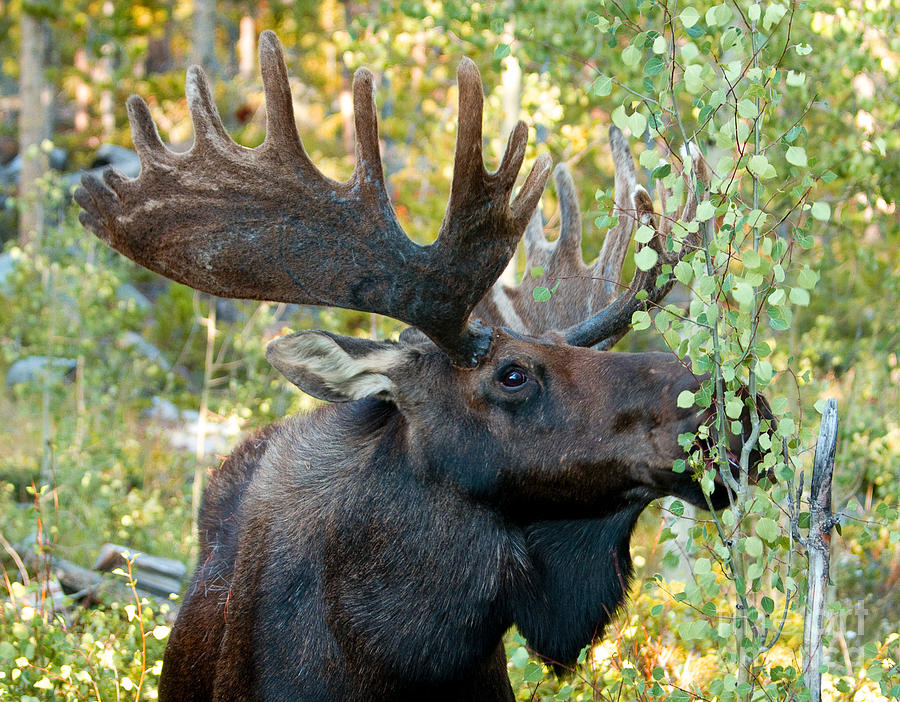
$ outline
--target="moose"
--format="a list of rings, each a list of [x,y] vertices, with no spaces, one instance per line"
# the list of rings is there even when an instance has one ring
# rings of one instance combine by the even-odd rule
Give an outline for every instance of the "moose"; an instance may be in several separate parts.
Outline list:
[[[388,197],[379,150],[372,73],[360,68],[353,79],[357,165],[347,182],[332,182],[313,165],[299,139],[281,44],[267,31],[258,44],[267,111],[267,137],[257,149],[243,148],[228,137],[201,69],[190,68],[185,87],[195,131],[194,146],[181,155],[164,146],[145,102],[133,95],[127,105],[142,172],[132,181],[111,170],[86,178],[76,194],[82,225],[125,256],[169,278],[218,296],[332,306],[381,313],[411,325],[394,341],[378,341],[307,329],[277,338],[266,347],[268,360],[296,387],[331,404],[269,426],[243,442],[210,477],[199,518],[200,559],[168,643],[159,687],[162,700],[513,700],[501,637],[514,624],[536,652],[560,666],[572,665],[583,647],[599,637],[624,601],[632,571],[628,542],[639,513],[655,498],[672,494],[704,508],[708,502],[691,475],[670,470],[684,452],[677,438],[709,421],[708,414],[675,406],[678,393],[700,382],[673,354],[608,352],[629,329],[633,312],[661,301],[674,284],[664,273],[696,240],[673,248],[669,221],[656,215],[648,192],[639,185],[626,137],[611,127],[618,219],[593,267],[582,262],[580,216],[572,178],[563,167],[555,171],[562,226],[556,242],[545,240],[539,202],[552,167],[546,154],[539,157],[514,198],[512,194],[524,157],[528,129],[521,121],[513,131],[497,171],[485,171],[482,150],[483,85],[475,63],[463,58],[458,70],[458,131],[449,203],[435,243],[419,246],[401,228]],[[497,281],[524,236],[528,266],[539,265],[562,286],[546,304],[532,301],[533,277],[512,288]],[[635,223],[653,227],[657,264],[620,287],[619,277]],[[694,219],[698,200],[691,188],[679,216]],[[728,503],[723,484],[710,496],[716,509]],[[704,182],[703,160],[695,150],[691,166]]]

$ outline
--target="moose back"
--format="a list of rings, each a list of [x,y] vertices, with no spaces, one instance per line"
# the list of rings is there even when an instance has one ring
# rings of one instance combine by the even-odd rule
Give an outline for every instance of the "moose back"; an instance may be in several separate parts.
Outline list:
[[[189,70],[186,90],[197,137],[191,151],[176,155],[163,145],[144,101],[133,96],[127,104],[143,172],[133,181],[107,170],[102,179],[87,176],[77,194],[83,224],[116,250],[152,270],[211,294],[343,307],[387,314],[412,326],[395,342],[344,337],[322,331],[303,331],[271,341],[266,354],[273,365],[302,390],[334,404],[271,426],[246,440],[210,477],[199,518],[200,559],[167,647],[160,687],[162,700],[513,700],[501,637],[514,624],[537,653],[559,666],[572,666],[581,648],[600,636],[625,597],[631,570],[629,541],[637,516],[654,498],[672,494],[704,507],[707,502],[693,478],[670,469],[683,452],[677,436],[696,430],[709,417],[675,406],[680,391],[697,389],[698,379],[673,355],[602,352],[627,332],[633,312],[661,301],[673,284],[663,274],[695,241],[674,252],[665,247],[670,224],[657,220],[649,194],[637,183],[632,156],[622,134],[611,128],[619,221],[592,267],[580,260],[581,223],[571,178],[563,167],[555,175],[561,211],[561,235],[552,245],[544,239],[538,202],[551,169],[548,157],[540,156],[514,199],[510,197],[524,157],[527,128],[516,126],[497,172],[485,171],[482,154],[482,86],[475,64],[464,59],[459,68],[459,128],[449,204],[435,244],[419,247],[403,233],[387,196],[379,153],[372,74],[361,68],[354,80],[357,166],[348,182],[332,182],[313,166],[298,137],[281,45],[269,31],[259,41],[267,108],[267,140],[257,149],[242,148],[227,137],[201,70]],[[513,288],[496,282],[523,235],[529,266],[540,265],[561,287],[543,307],[532,302],[533,278]],[[654,227],[658,264],[619,287],[621,268],[635,222]],[[693,219],[697,200],[690,194],[679,217]],[[716,506],[728,500],[720,484],[711,497]],[[692,167],[702,176],[702,160],[695,150]]]

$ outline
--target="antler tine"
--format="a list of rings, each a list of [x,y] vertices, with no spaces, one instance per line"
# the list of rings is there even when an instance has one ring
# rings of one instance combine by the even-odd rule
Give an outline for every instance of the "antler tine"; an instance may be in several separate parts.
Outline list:
[[[583,265],[581,254],[582,226],[582,220],[575,187],[570,171],[564,163],[560,163],[554,170],[554,180],[560,211],[560,232],[551,257],[551,268],[558,263],[567,263],[570,267],[577,268]]]
[[[145,101],[137,95],[133,95],[128,98],[126,105],[134,145],[143,167],[148,167],[156,163],[165,164],[172,162],[176,154],[167,148],[163,143],[159,135],[156,124]]]
[[[356,128],[356,166],[350,179],[342,184],[325,177],[308,158],[296,129],[291,94],[281,46],[273,32],[262,33],[259,48],[267,111],[267,134],[262,146],[250,150],[231,141],[221,122],[205,77],[200,69],[189,69],[186,90],[196,135],[192,149],[179,155],[164,146],[145,102],[134,96],[127,102],[135,146],[142,163],[141,176],[131,181],[110,170],[101,179],[86,175],[74,198],[82,207],[81,222],[103,240],[138,263],[176,281],[218,296],[335,306],[384,314],[415,326],[431,338],[457,365],[474,366],[490,344],[491,330],[467,320],[472,309],[507,264],[539,198],[550,169],[548,156],[540,156],[512,205],[509,198],[524,157],[527,130],[522,123],[513,131],[498,172],[484,171],[481,143],[482,99],[478,69],[467,59],[460,64],[460,125],[450,202],[435,245],[417,246],[401,229],[387,194],[379,152],[373,75],[365,69],[357,70],[353,85]]]
[[[218,145],[228,148],[233,148],[237,146],[228,134],[223,125],[211,93],[207,77],[200,66],[191,66],[187,72],[185,90],[195,135],[192,149],[210,148],[214,149]]]
[[[657,284],[664,265],[674,265],[696,244],[698,235],[694,234],[685,238],[680,249],[670,252],[665,249],[666,236],[659,226],[649,194],[643,187],[637,186],[632,194],[634,211],[638,223],[652,226],[656,232],[647,245],[653,248],[658,255],[656,264],[647,271],[636,270],[628,291],[622,294],[606,307],[588,319],[569,328],[564,333],[569,344],[577,346],[597,346],[601,348],[610,348],[628,332],[633,313],[649,304],[659,303],[668,293],[676,281],[671,276],[661,284]],[[693,183],[689,182],[689,195],[680,217],[689,222],[696,216],[697,200],[693,187]],[[706,170],[698,148],[691,143],[692,167],[695,175],[704,185]],[[637,293],[642,290],[647,292],[646,298],[638,301]]]
[[[265,97],[266,115],[266,132],[264,146],[270,150],[279,152],[284,158],[293,159],[303,174],[303,178],[324,179],[307,155],[296,127],[292,96],[285,62],[281,45],[274,32],[267,30],[261,33],[258,45],[258,52]]]
[[[483,104],[483,87],[479,71],[472,60],[464,57],[458,69],[459,121],[450,199],[437,242],[442,247],[448,244],[458,245],[457,239],[462,235],[481,236],[481,233],[463,225],[459,213],[488,206],[496,200],[508,202],[524,158],[528,131],[524,122],[519,121],[511,132],[499,169],[493,173],[487,172],[484,166],[482,142]],[[550,172],[551,160],[549,155],[541,154],[516,196],[508,207],[516,226],[525,227],[539,201]],[[497,215],[506,216],[506,208],[500,207]]]
[[[634,200],[636,193],[644,188],[638,183],[632,152],[627,140],[621,131],[615,126],[609,126],[609,139],[614,165],[614,196],[615,210],[618,216],[616,224],[608,230],[600,254],[592,266],[592,274],[604,282],[606,297],[609,301],[615,296],[625,257],[637,217],[637,213]]]
[[[526,227],[523,237],[523,241],[525,248],[528,262],[532,261],[531,251],[549,250],[549,244],[544,233],[544,227],[543,214],[540,207],[535,207],[533,214]]]
[[[688,236],[680,252],[665,252],[665,232],[655,213],[649,193],[638,183],[634,159],[627,141],[619,129],[611,126],[609,133],[615,171],[615,209],[619,216],[617,223],[607,234],[600,256],[589,269],[580,256],[581,221],[574,183],[565,163],[560,163],[554,173],[561,220],[559,238],[551,243],[545,239],[538,208],[524,236],[527,274],[517,286],[511,287],[497,281],[475,310],[475,314],[487,323],[501,325],[521,333],[539,335],[546,332],[560,330],[573,345],[589,346],[602,342],[602,348],[609,348],[629,329],[632,313],[641,306],[635,295],[640,290],[647,290],[651,302],[659,302],[672,285],[655,286],[663,265],[676,263],[693,243],[693,238]],[[657,232],[649,244],[657,253],[658,263],[650,272],[637,271],[628,292],[617,299],[616,293],[625,256],[636,224],[650,226]],[[692,187],[681,217],[691,221],[696,216],[697,198]],[[560,286],[550,298],[538,304],[532,299],[537,288],[556,284]],[[690,146],[694,170],[703,183],[706,179],[702,159],[696,146]],[[536,277],[529,273],[534,266],[543,267],[543,275]]]

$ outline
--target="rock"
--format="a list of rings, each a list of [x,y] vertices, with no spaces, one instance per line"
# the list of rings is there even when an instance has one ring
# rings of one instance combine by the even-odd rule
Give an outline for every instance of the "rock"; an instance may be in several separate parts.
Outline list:
[[[76,359],[54,357],[36,356],[31,356],[16,361],[11,365],[6,374],[6,385],[11,387],[21,383],[45,380],[58,380],[63,379],[77,367]]]
[[[130,283],[122,283],[116,290],[116,298],[124,302],[133,301],[138,310],[145,312],[150,309],[151,304],[148,298]],[[0,284],[2,284],[2,269],[0,269]]]
[[[78,172],[66,174],[62,179],[65,186],[69,189],[79,186],[83,174],[90,174],[100,178],[103,171],[110,165],[127,178],[134,178],[138,176],[141,170],[140,161],[136,153],[126,148],[111,144],[103,144],[98,148],[96,156],[91,168]]]
[[[151,407],[142,412],[142,416],[149,419],[166,422],[175,422],[179,420],[180,416],[180,411],[175,404],[164,398],[155,395],[151,400]]]
[[[22,156],[18,154],[5,165],[0,168],[0,185],[12,186],[18,184],[22,166]],[[66,151],[59,147],[53,147],[48,155],[48,164],[51,169],[60,171],[64,169],[68,159],[68,155]]]
[[[122,334],[120,338],[120,343],[123,348],[133,348],[145,358],[155,363],[165,370],[171,370],[171,365],[160,350],[137,333],[132,331],[129,331]]]
[[[110,144],[103,144],[98,148],[95,160],[92,165],[92,169],[101,168],[108,165],[112,166],[122,174],[130,178],[134,178],[138,176],[141,170],[141,166],[139,158],[135,152],[122,146]]]
[[[15,268],[15,260],[10,253],[2,253],[0,256],[0,294],[7,295],[11,295],[11,287],[9,283],[9,277]]]
[[[142,414],[145,419],[154,420],[158,425],[151,433],[157,432],[163,436],[173,448],[194,453],[196,447],[199,429],[199,413],[195,410],[181,410],[168,400],[158,397],[153,397],[151,407]],[[221,417],[209,414],[204,427],[202,455],[227,455],[241,437],[241,422],[235,417]]]

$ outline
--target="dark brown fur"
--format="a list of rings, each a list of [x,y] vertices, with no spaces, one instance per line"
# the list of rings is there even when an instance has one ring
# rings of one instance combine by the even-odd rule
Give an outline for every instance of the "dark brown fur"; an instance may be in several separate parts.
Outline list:
[[[663,354],[610,354],[497,332],[487,358],[474,370],[457,369],[431,344],[378,344],[378,353],[395,352],[392,401],[367,400],[326,407],[308,416],[291,418],[248,440],[212,477],[202,508],[203,554],[168,646],[160,690],[162,700],[414,700],[512,700],[501,643],[502,632],[515,623],[537,651],[565,665],[601,632],[624,598],[631,570],[628,542],[633,523],[648,501],[668,493],[705,505],[696,483],[669,470],[678,455],[677,434],[694,430],[702,418],[674,406],[674,397],[697,382],[677,361]],[[511,394],[497,382],[498,374],[512,363],[529,374],[527,388]],[[354,354],[371,354],[374,349],[351,346]]]

